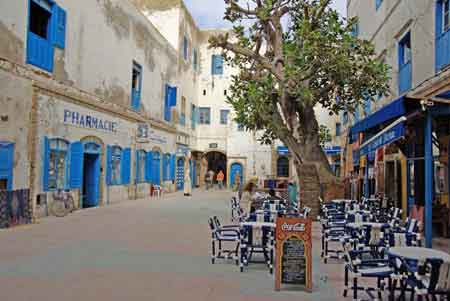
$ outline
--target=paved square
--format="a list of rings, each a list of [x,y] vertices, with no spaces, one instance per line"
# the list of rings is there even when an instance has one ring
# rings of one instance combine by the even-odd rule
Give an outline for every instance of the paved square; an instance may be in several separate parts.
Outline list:
[[[243,274],[232,262],[219,261],[215,266],[210,263],[210,233],[207,223],[208,216],[217,215],[225,222],[229,220],[229,201],[231,194],[227,192],[214,192],[194,191],[193,197],[187,198],[179,194],[166,195],[162,198],[128,201],[113,206],[80,211],[65,218],[49,218],[41,220],[39,224],[0,231],[0,301],[42,300],[50,301],[71,300],[197,300],[342,300],[343,264],[320,264],[319,232],[316,224],[314,234],[314,292],[310,294],[296,291],[274,292],[274,279],[263,265],[250,265]]]

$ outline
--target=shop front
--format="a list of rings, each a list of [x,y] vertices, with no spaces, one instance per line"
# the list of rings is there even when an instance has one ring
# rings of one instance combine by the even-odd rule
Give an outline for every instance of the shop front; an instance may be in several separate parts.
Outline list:
[[[389,204],[402,209],[409,216],[423,221],[426,244],[430,248],[433,234],[441,235],[446,233],[443,229],[448,227],[448,191],[449,187],[448,174],[448,156],[447,152],[450,123],[448,118],[450,114],[450,106],[448,102],[435,103],[431,106],[414,98],[406,97],[401,97],[354,125],[350,132],[350,140],[360,139],[359,156],[364,157],[363,195],[367,197],[377,194],[388,199]],[[435,225],[433,218],[442,212],[447,211],[447,225]]]

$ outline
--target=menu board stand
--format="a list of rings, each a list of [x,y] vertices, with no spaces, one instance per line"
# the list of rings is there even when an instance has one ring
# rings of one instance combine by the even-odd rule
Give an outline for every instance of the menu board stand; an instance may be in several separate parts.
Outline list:
[[[275,290],[280,291],[282,286],[297,287],[308,292],[312,292],[312,241],[311,230],[312,224],[310,219],[300,218],[278,217],[276,224],[276,257]]]

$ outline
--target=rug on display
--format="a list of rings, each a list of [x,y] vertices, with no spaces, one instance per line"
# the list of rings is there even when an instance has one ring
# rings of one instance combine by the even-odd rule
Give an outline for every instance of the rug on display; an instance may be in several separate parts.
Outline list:
[[[0,228],[6,228],[13,227],[18,225],[29,224],[32,222],[32,210],[31,206],[29,189],[25,189],[21,190],[9,191],[0,190]]]

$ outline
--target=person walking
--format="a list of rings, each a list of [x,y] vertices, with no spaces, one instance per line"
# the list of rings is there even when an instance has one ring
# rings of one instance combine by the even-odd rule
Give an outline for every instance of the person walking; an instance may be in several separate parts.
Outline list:
[[[240,191],[241,183],[241,177],[239,172],[236,172],[234,176],[234,185],[233,190],[236,191]]]
[[[209,187],[211,188],[215,187],[213,186],[214,182],[214,175],[215,175],[214,171],[210,170],[208,171]]]
[[[217,179],[219,189],[223,189],[224,175],[223,171],[221,169],[217,175],[216,179]]]
[[[294,183],[296,182],[289,182],[288,187],[288,195],[289,197],[290,205],[295,208],[298,208],[298,198],[297,185]]]

